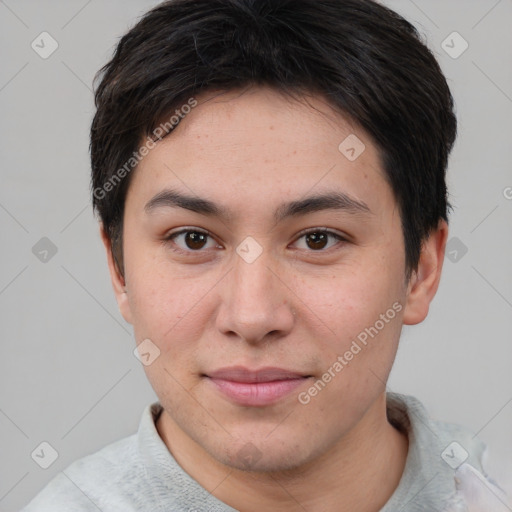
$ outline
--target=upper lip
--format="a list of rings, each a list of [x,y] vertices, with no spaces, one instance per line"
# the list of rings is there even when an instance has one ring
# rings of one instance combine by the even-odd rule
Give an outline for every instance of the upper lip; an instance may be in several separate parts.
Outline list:
[[[253,370],[240,366],[235,366],[231,367],[225,367],[206,374],[208,377],[236,382],[251,383],[268,382],[282,380],[287,380],[308,377],[307,375],[297,372],[275,367],[265,367]]]

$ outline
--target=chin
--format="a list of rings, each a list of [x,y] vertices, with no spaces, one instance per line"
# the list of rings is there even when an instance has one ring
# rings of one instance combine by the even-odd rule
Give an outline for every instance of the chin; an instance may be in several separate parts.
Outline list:
[[[266,439],[266,435],[258,436],[248,436],[233,443],[224,451],[210,452],[213,457],[226,466],[245,472],[286,474],[288,472],[295,473],[306,466],[323,452],[320,446],[310,446],[305,442],[300,442],[297,436],[290,435],[286,438]]]

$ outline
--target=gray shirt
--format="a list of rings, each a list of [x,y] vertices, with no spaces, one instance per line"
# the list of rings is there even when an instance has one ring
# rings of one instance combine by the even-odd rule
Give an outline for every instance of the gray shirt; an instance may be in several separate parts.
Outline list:
[[[137,433],[109,445],[97,452],[75,462],[56,476],[21,512],[99,512],[128,512],[132,511],[171,512],[237,512],[214,497],[180,467],[169,451],[156,430],[155,422],[162,410],[158,401],[145,409]],[[403,475],[394,493],[380,512],[468,512],[489,510],[498,511],[505,498],[501,491],[485,474],[481,462],[486,446],[462,427],[430,420],[423,405],[413,397],[388,392],[387,405],[389,421],[409,436],[409,450]],[[485,492],[475,499],[474,489],[480,485],[473,482],[481,482]]]

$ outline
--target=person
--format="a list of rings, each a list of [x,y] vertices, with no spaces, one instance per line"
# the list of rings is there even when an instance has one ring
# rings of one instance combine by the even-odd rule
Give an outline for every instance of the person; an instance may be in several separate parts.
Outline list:
[[[445,174],[457,127],[452,95],[438,63],[413,26],[392,10],[371,0],[170,0],[156,6],[122,37],[110,62],[100,70],[95,94],[96,110],[91,129],[92,197],[106,251],[113,287],[122,316],[133,326],[138,355],[159,401],[145,409],[138,432],[76,462],[57,476],[24,510],[35,511],[273,511],[348,512],[507,510],[506,496],[483,468],[484,444],[461,426],[432,421],[418,399],[385,390],[403,327],[424,321],[440,280],[447,237],[449,205]]]

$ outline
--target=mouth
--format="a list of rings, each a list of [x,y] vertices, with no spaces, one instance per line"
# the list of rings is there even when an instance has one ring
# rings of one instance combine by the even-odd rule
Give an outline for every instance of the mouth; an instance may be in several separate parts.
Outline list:
[[[253,370],[238,366],[236,367],[223,368],[204,375],[214,386],[216,390],[236,404],[244,406],[264,406],[272,404],[286,397],[313,376],[280,368],[270,367]]]

